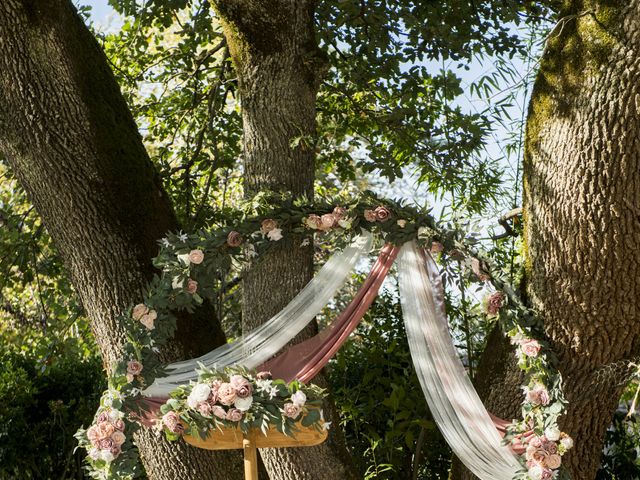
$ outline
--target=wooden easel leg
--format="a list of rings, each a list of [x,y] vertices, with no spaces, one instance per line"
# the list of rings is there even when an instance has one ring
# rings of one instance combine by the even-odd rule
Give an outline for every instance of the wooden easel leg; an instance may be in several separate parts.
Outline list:
[[[244,464],[245,480],[258,480],[258,473],[257,450],[255,441],[252,435],[248,435],[243,440]]]

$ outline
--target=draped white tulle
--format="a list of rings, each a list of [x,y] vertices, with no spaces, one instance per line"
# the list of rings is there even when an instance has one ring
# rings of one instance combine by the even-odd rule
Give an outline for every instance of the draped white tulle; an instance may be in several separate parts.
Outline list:
[[[477,394],[467,374],[455,348],[448,329],[442,284],[437,266],[431,257],[426,253],[426,262],[415,242],[409,242],[402,247],[399,257],[399,289],[405,325],[412,358],[423,391],[431,412],[443,435],[457,457],[481,480],[511,480],[521,468],[516,456],[507,446],[501,445],[501,438],[488,413]]]
[[[350,280],[350,275],[362,254],[370,252],[372,241],[372,234],[364,230],[362,234],[356,237],[343,251],[332,256],[315,276],[285,308],[265,323],[236,341],[222,346],[198,358],[175,363],[168,366],[169,375],[155,380],[142,394],[149,397],[166,397],[176,388],[197,379],[196,369],[202,364],[208,367],[222,367],[234,365],[244,366],[249,369],[254,369],[272,357],[300,332],[330,301],[341,287]]]

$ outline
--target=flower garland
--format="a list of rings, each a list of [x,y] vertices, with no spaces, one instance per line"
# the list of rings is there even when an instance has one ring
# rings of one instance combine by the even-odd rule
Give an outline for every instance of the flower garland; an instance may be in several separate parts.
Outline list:
[[[491,282],[499,290],[487,300],[487,313],[490,319],[498,318],[501,326],[518,347],[519,365],[527,377],[522,421],[512,424],[505,439],[507,443],[531,428],[537,434],[530,442],[523,463],[523,478],[546,480],[554,477],[560,464],[559,458],[571,445],[571,439],[557,430],[557,419],[564,410],[561,376],[553,368],[547,344],[541,340],[541,322],[531,310],[527,309],[495,271],[467,242],[460,230],[440,228],[429,214],[398,202],[380,199],[368,191],[354,200],[330,199],[315,204],[264,195],[256,198],[233,221],[234,228],[186,233],[169,234],[159,242],[161,249],[153,264],[163,273],[151,280],[141,303],[131,308],[118,319],[126,331],[128,341],[123,347],[123,357],[110,371],[107,391],[103,395],[92,426],[75,434],[80,446],[87,449],[90,477],[98,479],[131,479],[143,472],[132,439],[139,426],[141,391],[165,373],[158,359],[159,350],[175,333],[177,321],[174,311],[191,311],[207,299],[213,300],[223,286],[221,281],[233,267],[255,261],[285,237],[310,244],[314,234],[334,234],[337,240],[349,241],[362,227],[396,245],[415,239],[428,246],[445,261],[466,254],[466,260],[481,282]],[[297,420],[305,426],[324,428],[319,408],[324,392],[316,387],[267,378],[265,372],[254,373],[236,369],[217,371],[201,369],[197,383],[179,387],[161,409],[163,416],[158,425],[172,441],[185,433],[203,436],[213,428],[235,425],[242,429],[274,427],[286,434],[294,433]],[[272,208],[275,200],[281,206]]]

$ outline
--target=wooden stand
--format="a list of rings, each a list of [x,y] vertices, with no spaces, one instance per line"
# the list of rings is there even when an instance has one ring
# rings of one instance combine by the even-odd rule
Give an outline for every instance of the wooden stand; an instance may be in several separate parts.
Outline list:
[[[196,447],[211,450],[242,449],[244,454],[245,480],[258,480],[257,448],[272,448],[297,447],[318,445],[326,440],[328,434],[326,430],[318,431],[314,428],[303,427],[299,423],[294,437],[287,436],[270,427],[265,436],[259,429],[250,430],[246,435],[238,428],[227,428],[211,432],[206,439],[201,439],[191,436],[184,435],[185,442]]]

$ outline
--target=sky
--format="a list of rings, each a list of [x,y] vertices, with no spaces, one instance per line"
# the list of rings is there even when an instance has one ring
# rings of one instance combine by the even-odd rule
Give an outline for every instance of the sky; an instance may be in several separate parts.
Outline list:
[[[122,25],[118,15],[109,5],[107,0],[75,0],[76,4],[92,6],[91,15],[95,28],[104,31],[117,29]],[[509,135],[520,135],[520,131],[513,131],[508,127],[497,125],[492,135],[488,138],[485,154],[492,158],[504,158],[504,149]],[[472,63],[468,71],[462,70],[458,72],[464,84],[469,84],[494,69],[494,66],[490,60],[483,65],[477,62]],[[507,109],[510,116],[514,119],[521,119],[526,109],[528,92],[521,88],[513,106]],[[477,112],[481,111],[487,106],[486,102],[470,97],[468,90],[457,102],[464,111]],[[502,160],[502,164],[511,180],[519,182],[514,177],[520,159],[513,157],[508,160]],[[393,190],[404,191],[416,181],[406,177],[404,180],[400,180],[399,185],[392,186]],[[524,76],[530,67],[518,59],[514,59],[514,67]],[[512,87],[519,82],[517,78],[511,85],[507,84],[506,87]],[[515,184],[507,181],[508,188],[514,188]],[[497,209],[509,209],[509,206],[496,206]],[[440,68],[442,65],[434,65],[434,68]],[[410,187],[408,191],[416,191]],[[419,200],[413,198],[407,200]]]

